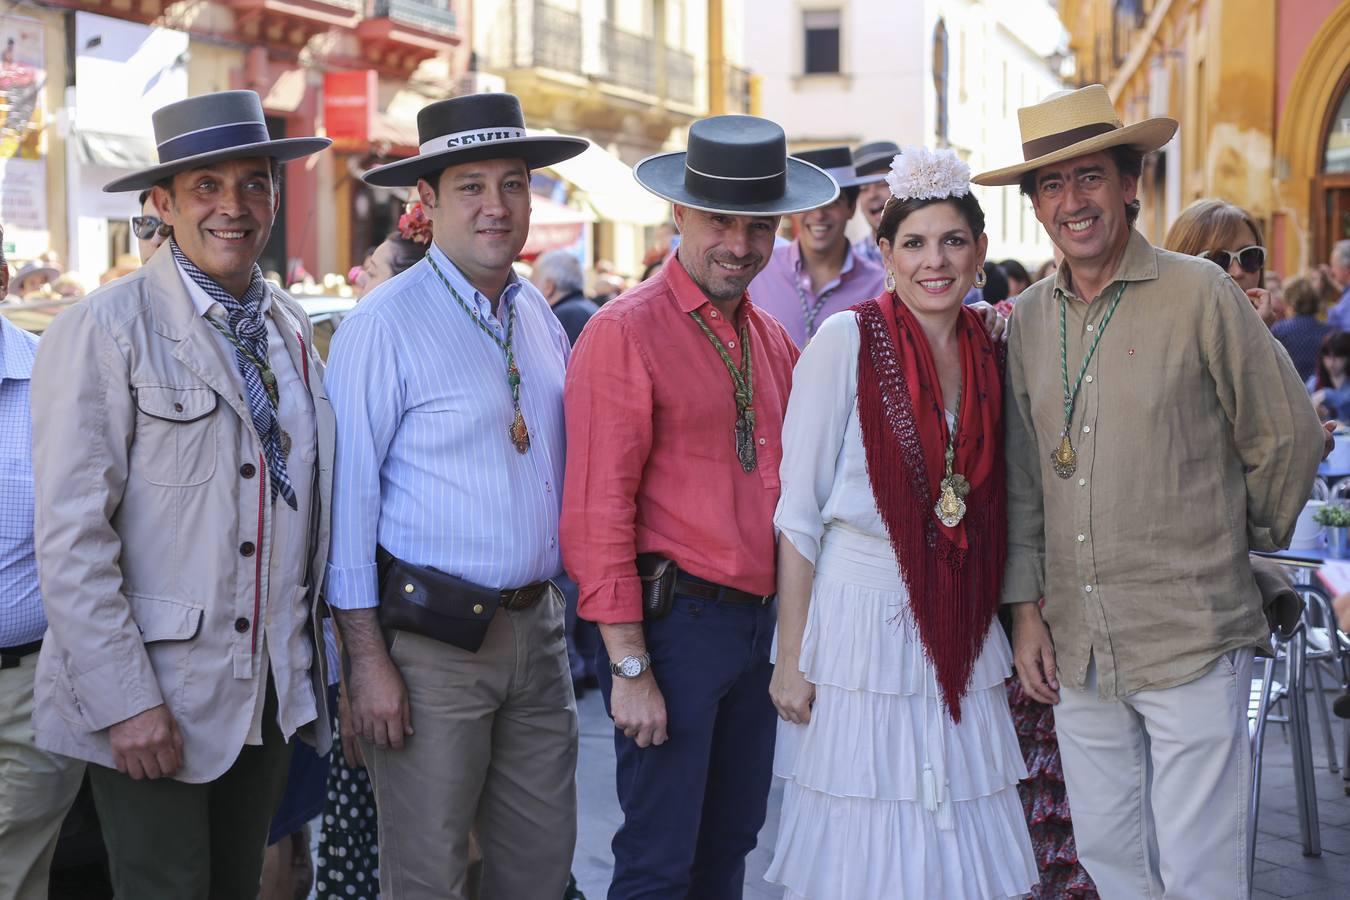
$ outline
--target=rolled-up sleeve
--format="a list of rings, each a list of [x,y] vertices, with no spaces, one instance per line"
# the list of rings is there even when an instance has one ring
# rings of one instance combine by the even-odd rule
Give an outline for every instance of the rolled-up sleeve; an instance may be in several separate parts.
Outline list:
[[[337,609],[371,608],[378,605],[378,584],[375,551],[381,507],[381,470],[401,415],[403,398],[396,347],[386,325],[377,316],[356,314],[344,321],[334,336],[324,383],[337,418],[331,529],[332,536],[326,587],[328,604]]]
[[[652,442],[653,386],[650,368],[637,342],[621,318],[601,315],[589,321],[573,352],[567,374],[564,395],[568,451],[561,523],[562,552],[566,569],[579,588],[578,611],[583,619],[610,624],[642,621],[640,584],[635,567],[637,494]]]
[[[35,488],[35,548],[45,612],[51,632],[58,635],[75,692],[88,725],[96,731],[106,728],[165,702],[122,587],[121,539],[113,523],[127,483],[129,451],[137,419],[127,363],[113,336],[91,314],[89,305],[80,303],[56,318],[38,346],[31,382],[33,465]]]
[[[774,518],[775,528],[802,556],[815,565],[824,528],[824,511],[833,489],[849,416],[856,405],[858,357],[860,337],[855,313],[845,312],[829,317],[806,347],[794,368],[793,382],[783,426],[783,458],[780,467],[781,492]]]
[[[1045,551],[1044,502],[1040,453],[1032,421],[1030,401],[1023,364],[1023,352],[1015,310],[1010,327],[1004,394],[1008,536],[1008,553],[1002,592],[1002,603],[1017,603],[1037,601],[1044,595],[1044,563]]]
[[[1234,444],[1245,471],[1248,542],[1252,549],[1271,552],[1288,546],[1298,516],[1307,501],[1324,448],[1324,432],[1287,352],[1269,331],[1237,285],[1227,276],[1215,275],[1203,333],[1207,367],[1215,383],[1220,404],[1230,424]]]

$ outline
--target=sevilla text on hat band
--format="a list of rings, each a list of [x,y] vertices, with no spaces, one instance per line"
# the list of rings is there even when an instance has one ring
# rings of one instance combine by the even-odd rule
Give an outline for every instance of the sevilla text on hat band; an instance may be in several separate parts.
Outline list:
[[[502,127],[479,129],[438,136],[420,144],[419,151],[422,154],[436,153],[450,149],[509,140],[516,140],[528,137],[525,128]]]
[[[268,142],[270,137],[264,122],[244,121],[213,126],[180,134],[157,144],[160,165],[188,157],[244,145]]]

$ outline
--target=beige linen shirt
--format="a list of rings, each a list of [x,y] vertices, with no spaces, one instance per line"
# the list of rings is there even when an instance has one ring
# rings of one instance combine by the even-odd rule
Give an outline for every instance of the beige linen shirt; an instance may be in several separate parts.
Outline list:
[[[1100,695],[1107,698],[1182,684],[1201,676],[1226,650],[1266,644],[1269,633],[1247,553],[1287,546],[1297,516],[1309,494],[1324,444],[1320,423],[1291,362],[1232,279],[1208,261],[1156,249],[1134,230],[1114,278],[1091,303],[1074,296],[1067,267],[1021,294],[1012,319],[1006,387],[1009,548],[1003,603],[1031,602],[1045,596],[1044,615],[1053,635],[1062,682],[1081,689],[1089,662],[1095,656]],[[1120,284],[1125,292],[1084,375],[1069,431],[1078,456],[1077,471],[1069,479],[1058,478],[1049,462],[1065,427],[1059,331],[1061,308],[1066,315],[1067,361],[1071,386]]]

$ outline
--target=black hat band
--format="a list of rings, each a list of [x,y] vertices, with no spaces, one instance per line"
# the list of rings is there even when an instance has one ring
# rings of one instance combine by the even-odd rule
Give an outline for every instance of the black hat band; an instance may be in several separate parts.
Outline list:
[[[772,202],[783,197],[787,188],[787,169],[767,175],[738,177],[713,175],[693,169],[686,162],[684,182],[686,190],[692,195],[712,201],[733,204],[747,204]]]
[[[160,164],[172,163],[180,159],[231,148],[268,142],[270,138],[264,122],[248,121],[218,125],[180,134],[157,145]]]

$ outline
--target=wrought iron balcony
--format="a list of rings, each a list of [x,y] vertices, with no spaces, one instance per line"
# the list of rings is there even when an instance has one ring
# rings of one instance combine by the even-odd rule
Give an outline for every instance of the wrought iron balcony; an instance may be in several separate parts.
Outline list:
[[[739,67],[728,65],[726,71],[725,89],[729,102],[728,111],[748,113],[751,105],[750,98],[750,73],[745,69]]]
[[[426,32],[452,35],[456,33],[456,16],[448,0],[373,0],[371,11],[371,18],[384,18],[397,23],[413,27]]]
[[[651,57],[651,43],[648,38],[626,31],[607,22],[602,24],[601,45],[607,79],[617,86],[649,94],[655,94],[654,66]]]
[[[580,74],[582,70],[582,27],[581,18],[577,13],[559,8],[544,2],[535,2],[533,8],[533,65],[571,73]]]
[[[666,47],[666,90],[668,98],[675,102],[687,105],[694,105],[696,93],[696,68],[694,56],[674,48]]]

